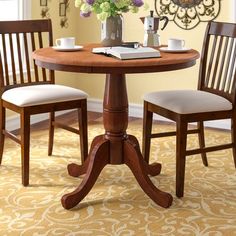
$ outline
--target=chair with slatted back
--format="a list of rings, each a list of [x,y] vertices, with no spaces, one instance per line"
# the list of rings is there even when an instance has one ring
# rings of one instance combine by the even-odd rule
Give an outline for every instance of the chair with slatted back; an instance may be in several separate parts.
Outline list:
[[[39,69],[31,59],[31,52],[37,48],[42,48],[44,45],[49,46],[53,45],[52,27],[51,20],[40,20],[6,21],[0,21],[0,85],[1,89],[0,112],[1,119],[0,124],[1,135],[0,136],[0,165],[2,160],[5,135],[21,145],[22,179],[22,184],[26,187],[29,183],[29,160],[30,138],[30,117],[31,115],[49,112],[50,115],[48,155],[52,155],[54,135],[54,127],[60,127],[69,131],[79,134],[80,138],[81,155],[82,163],[87,156],[88,152],[87,129],[87,94],[81,90],[61,85],[55,85],[54,71],[48,71],[44,69]],[[79,129],[57,122],[55,118],[55,112],[70,109],[78,109]],[[6,109],[9,109],[20,114],[20,138],[5,129],[6,116]]]
[[[209,22],[206,31],[202,50],[199,75],[198,90],[161,91],[149,93],[144,95],[144,109],[143,132],[143,154],[146,161],[149,162],[150,148],[150,143],[152,138],[166,137],[176,135],[176,193],[177,197],[182,197],[184,193],[185,168],[186,156],[197,154],[201,154],[203,165],[208,166],[206,153],[223,149],[232,148],[235,168],[236,166],[236,109],[235,105],[236,93],[236,77],[235,73],[236,69],[236,24],[216,22]],[[205,147],[204,130],[204,121],[219,119],[231,119],[232,128],[231,129],[232,142],[226,144],[216,145]],[[176,132],[152,133],[152,128],[153,112],[176,122]],[[187,134],[194,134],[198,134],[200,148],[187,150]],[[188,129],[188,123],[197,122],[197,129]]]

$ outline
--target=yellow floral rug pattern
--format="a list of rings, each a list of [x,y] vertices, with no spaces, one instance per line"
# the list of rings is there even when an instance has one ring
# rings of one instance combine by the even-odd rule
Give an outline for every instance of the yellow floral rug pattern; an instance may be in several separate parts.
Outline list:
[[[0,236],[14,236],[19,235],[26,236],[65,235],[69,236],[80,235],[118,236],[187,235],[219,236],[236,235],[236,171],[234,167],[231,149],[208,154],[209,167],[203,167],[200,155],[191,156],[187,158],[186,169],[185,196],[179,200],[175,195],[175,137],[152,140],[151,161],[158,161],[162,163],[162,171],[159,176],[151,177],[153,183],[161,189],[172,194],[174,198],[172,206],[168,209],[161,208],[148,198],[139,186],[130,170],[124,165],[115,166],[109,165],[105,167],[91,191],[81,203],[71,210],[65,210],[61,205],[60,200],[63,195],[75,189],[81,181],[81,178],[74,178],[67,175],[66,165],[72,162],[80,163],[80,157],[78,136],[59,129],[55,137],[53,156],[47,157],[47,149],[48,135],[47,131],[36,131],[31,134],[30,187],[22,187],[21,180],[20,147],[10,140],[6,139],[3,161],[0,167]],[[215,143],[227,142],[230,137],[229,132],[206,130],[208,146]],[[132,122],[129,126],[129,133],[137,136],[141,142],[142,127],[140,122]],[[103,125],[89,125],[89,132],[90,142],[95,135],[103,133]],[[187,147],[192,148],[198,145],[197,138],[190,136]],[[174,127],[169,125],[155,125],[154,129],[161,131]]]

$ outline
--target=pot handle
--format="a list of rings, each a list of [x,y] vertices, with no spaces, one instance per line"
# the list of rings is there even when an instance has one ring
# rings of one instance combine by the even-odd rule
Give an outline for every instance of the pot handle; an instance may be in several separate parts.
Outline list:
[[[165,21],[162,28],[160,29],[162,30],[166,27],[169,21],[168,17],[164,16],[162,16],[161,18],[160,16],[160,21],[164,20]]]

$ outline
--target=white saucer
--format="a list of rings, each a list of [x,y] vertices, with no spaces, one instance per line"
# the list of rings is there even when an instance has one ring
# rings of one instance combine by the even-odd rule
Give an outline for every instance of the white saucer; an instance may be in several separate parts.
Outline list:
[[[58,51],[78,51],[82,49],[83,47],[84,46],[76,45],[72,48],[64,48],[60,46],[53,46],[52,48]]]
[[[170,49],[167,47],[163,47],[159,48],[159,50],[165,52],[176,53],[187,52],[191,50],[191,48],[187,48],[177,49]]]

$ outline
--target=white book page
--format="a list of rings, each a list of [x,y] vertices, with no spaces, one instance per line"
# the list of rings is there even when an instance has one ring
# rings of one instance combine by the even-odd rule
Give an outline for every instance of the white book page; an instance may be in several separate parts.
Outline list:
[[[102,53],[107,55],[111,55],[116,57],[120,59],[130,59],[145,58],[156,57],[160,57],[160,53],[158,50],[148,47],[131,48],[127,47],[122,47],[119,46],[115,47],[105,47],[93,48],[92,52],[95,53]]]

